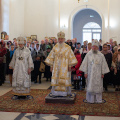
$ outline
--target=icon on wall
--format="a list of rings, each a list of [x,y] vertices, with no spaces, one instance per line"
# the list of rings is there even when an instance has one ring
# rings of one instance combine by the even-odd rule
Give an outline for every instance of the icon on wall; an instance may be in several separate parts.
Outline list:
[[[36,39],[37,41],[37,35],[31,35],[31,39],[34,40]]]
[[[1,32],[1,39],[6,40],[10,39],[9,38],[9,37],[6,32],[2,31],[4,32]]]

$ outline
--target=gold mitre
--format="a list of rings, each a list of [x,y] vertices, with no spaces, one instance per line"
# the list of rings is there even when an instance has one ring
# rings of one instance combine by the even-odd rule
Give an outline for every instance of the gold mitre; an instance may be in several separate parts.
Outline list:
[[[65,38],[65,33],[61,31],[57,34],[58,39],[59,38]]]
[[[18,44],[24,44],[24,37],[19,37],[17,38]]]

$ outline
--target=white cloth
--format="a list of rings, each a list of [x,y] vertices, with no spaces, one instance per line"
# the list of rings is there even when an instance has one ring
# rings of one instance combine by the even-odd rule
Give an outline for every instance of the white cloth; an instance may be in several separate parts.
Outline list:
[[[83,52],[83,48],[82,48],[79,50],[80,54],[84,53]]]
[[[37,56],[39,51],[37,48],[36,50]]]
[[[25,48],[21,50],[20,48],[17,48],[14,53],[13,57],[10,64],[8,65],[14,69],[13,74],[12,86],[16,89],[13,90],[14,92],[17,91],[15,92],[20,91],[17,93],[25,93],[27,92],[28,94],[28,89],[30,88],[31,84],[31,77],[32,76],[28,75],[28,68],[31,68],[33,71],[34,67],[30,51],[28,48],[24,47]],[[22,57],[23,59],[24,60],[19,60],[19,57]]]
[[[102,103],[102,93],[92,94],[88,92],[86,94],[86,98],[87,102],[92,103]]]
[[[36,49],[31,47],[30,46],[31,52],[32,52]]]
[[[88,74],[88,76],[86,80],[87,89],[86,87],[87,92],[88,92],[94,95],[99,94],[101,94],[103,91],[103,80],[101,76],[109,72],[109,69],[106,61],[104,55],[100,52],[98,50],[97,54],[93,54],[92,50],[90,50],[85,57],[80,68],[80,70],[84,72],[86,74]]]
[[[55,91],[55,86],[52,86],[52,90],[51,91],[52,95],[57,96],[66,96],[71,94],[71,87],[67,87],[67,92],[59,91]]]
[[[38,51],[40,51],[40,44],[38,49],[37,49],[35,44],[35,49],[38,55]]]

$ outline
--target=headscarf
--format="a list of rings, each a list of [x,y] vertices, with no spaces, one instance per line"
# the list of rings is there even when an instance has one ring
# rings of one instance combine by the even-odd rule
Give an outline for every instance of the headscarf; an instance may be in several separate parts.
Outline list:
[[[13,55],[15,50],[11,51],[10,52],[10,59]]]
[[[11,46],[15,46],[14,45],[13,43],[10,47],[10,58],[13,56],[15,49],[12,51],[11,50]]]

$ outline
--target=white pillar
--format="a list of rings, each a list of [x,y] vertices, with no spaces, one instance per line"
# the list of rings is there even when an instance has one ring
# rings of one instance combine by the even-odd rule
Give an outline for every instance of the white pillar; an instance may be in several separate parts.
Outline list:
[[[59,29],[60,32],[60,11],[61,13],[60,9],[61,5],[60,4],[60,0],[59,1],[59,16],[58,23],[59,27],[58,25]]]
[[[108,23],[107,34],[107,38],[109,41],[110,37],[110,0],[108,0]]]

